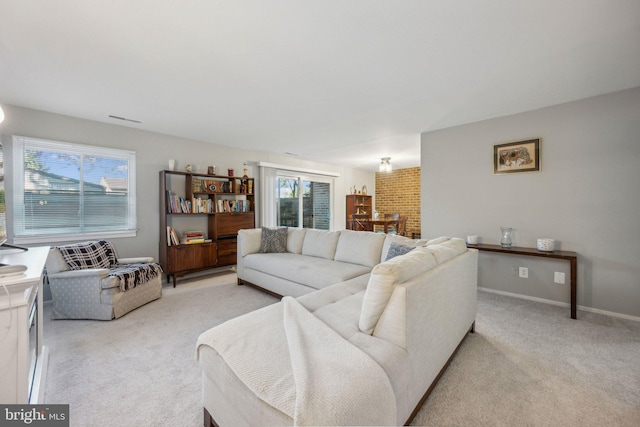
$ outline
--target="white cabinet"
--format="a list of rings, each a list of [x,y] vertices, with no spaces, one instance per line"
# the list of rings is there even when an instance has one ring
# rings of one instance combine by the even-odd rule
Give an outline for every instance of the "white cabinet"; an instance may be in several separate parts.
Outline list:
[[[0,277],[0,402],[7,404],[41,403],[40,397],[44,391],[44,381],[46,366],[46,350],[43,346],[42,309],[42,282],[43,270],[49,250],[49,247],[35,247],[25,252],[15,249],[0,249],[0,263],[11,265],[24,265],[28,267],[24,273],[11,276]]]

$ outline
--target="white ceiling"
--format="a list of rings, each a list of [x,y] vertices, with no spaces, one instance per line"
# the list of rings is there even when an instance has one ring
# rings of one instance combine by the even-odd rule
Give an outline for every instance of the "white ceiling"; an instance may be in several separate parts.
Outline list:
[[[381,156],[390,156],[395,168],[419,165],[419,133],[640,86],[640,0],[424,0],[420,1],[332,0],[214,0],[172,1],[144,0],[0,0],[0,102],[226,145],[281,154],[291,153],[307,159],[375,170]],[[138,124],[109,119],[109,114],[142,121]]]

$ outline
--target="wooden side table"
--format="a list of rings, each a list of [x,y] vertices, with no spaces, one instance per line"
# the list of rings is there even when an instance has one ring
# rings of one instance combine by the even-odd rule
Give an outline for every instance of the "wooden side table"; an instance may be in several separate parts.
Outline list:
[[[571,319],[577,319],[577,256],[576,252],[566,251],[560,251],[546,252],[540,251],[535,248],[517,247],[505,248],[499,245],[483,244],[467,244],[468,248],[473,248],[482,251],[518,255],[540,257],[544,258],[563,259],[569,261],[570,265],[571,305]]]

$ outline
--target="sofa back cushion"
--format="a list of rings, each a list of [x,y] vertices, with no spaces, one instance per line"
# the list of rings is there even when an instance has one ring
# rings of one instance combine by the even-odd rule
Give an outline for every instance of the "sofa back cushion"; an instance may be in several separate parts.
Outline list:
[[[380,262],[380,255],[385,238],[385,234],[378,233],[347,230],[341,231],[336,250],[334,259],[338,261],[373,267]]]
[[[359,328],[363,333],[372,334],[387,304],[396,285],[407,281],[420,274],[429,270],[437,265],[436,260],[431,252],[427,248],[418,247],[407,254],[393,258],[380,264],[373,268],[364,296],[359,323]]]
[[[380,257],[379,262],[383,262],[387,260],[389,250],[392,243],[393,243],[405,246],[416,246],[414,247],[424,246],[427,242],[427,240],[412,239],[401,235],[393,234],[386,234]]]
[[[452,238],[445,241],[435,244],[428,244],[426,248],[432,253],[436,260],[439,265],[467,251],[467,247],[465,241],[459,238]]]
[[[51,274],[70,270],[62,255],[57,247],[51,247],[46,261],[46,267],[47,273]]]
[[[301,254],[305,235],[307,229],[301,228],[295,228],[291,227],[288,229],[287,242],[287,251],[291,253],[297,254]]]
[[[335,255],[337,245],[340,234],[339,230],[335,232],[312,229],[307,229],[305,234],[301,253],[304,255],[318,257],[333,260]]]

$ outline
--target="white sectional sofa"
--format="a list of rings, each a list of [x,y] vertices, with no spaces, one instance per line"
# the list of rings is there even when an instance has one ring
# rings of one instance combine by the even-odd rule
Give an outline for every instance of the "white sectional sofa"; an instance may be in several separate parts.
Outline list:
[[[238,284],[248,284],[262,289],[278,296],[289,296],[298,297],[323,288],[368,274],[374,266],[385,260],[391,243],[427,244],[427,240],[415,241],[400,236],[347,230],[331,232],[312,229],[288,228],[285,253],[261,253],[262,229],[240,230],[238,234],[238,249],[237,266]]]
[[[477,250],[468,249],[461,239],[412,240],[398,236],[353,231],[323,232],[316,230],[288,230],[286,253],[260,253],[261,230],[241,230],[238,241],[238,275],[240,283],[252,283],[274,294],[287,295],[278,303],[228,321],[203,333],[197,342],[197,358],[203,371],[203,399],[206,426],[297,425],[400,425],[411,421],[475,322],[477,282]],[[417,246],[408,253],[386,260],[390,248],[393,253],[409,249],[405,246]]]

